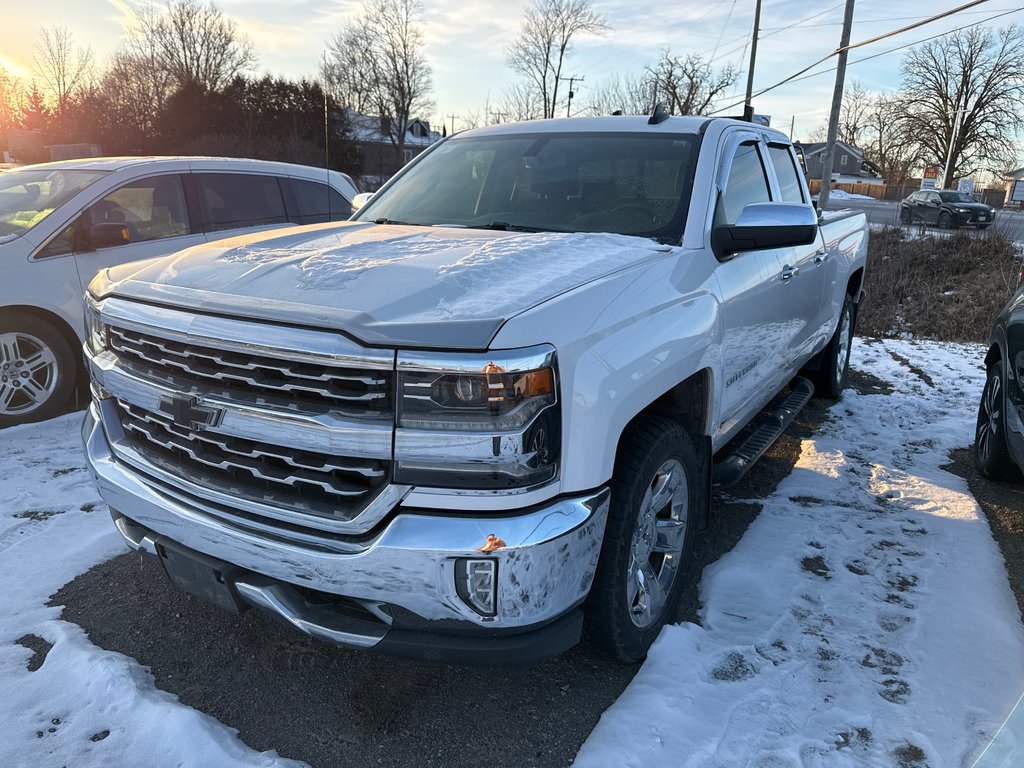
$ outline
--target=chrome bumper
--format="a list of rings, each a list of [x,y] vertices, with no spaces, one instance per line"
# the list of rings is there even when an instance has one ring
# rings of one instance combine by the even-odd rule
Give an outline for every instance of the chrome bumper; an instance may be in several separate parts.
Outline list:
[[[606,488],[585,496],[557,500],[517,515],[428,512],[401,509],[372,539],[352,542],[352,551],[341,552],[284,541],[225,523],[193,504],[170,495],[113,457],[94,401],[82,425],[86,456],[102,496],[111,508],[130,518],[117,524],[127,543],[136,550],[155,551],[153,536],[165,536],[178,544],[279,582],[342,596],[368,606],[384,606],[386,616],[410,614],[413,621],[434,631],[525,630],[551,622],[580,604],[588,594],[598,561],[610,495]],[[458,596],[455,578],[456,559],[490,557],[497,561],[497,615],[481,617]],[[266,584],[253,583],[238,590],[245,600],[276,612],[303,631],[348,645],[370,647],[375,638],[348,638],[325,629]],[[485,549],[491,534],[505,545],[490,552]]]

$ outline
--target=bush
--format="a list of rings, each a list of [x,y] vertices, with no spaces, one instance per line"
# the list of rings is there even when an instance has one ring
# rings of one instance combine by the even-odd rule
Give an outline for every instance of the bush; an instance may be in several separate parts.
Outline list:
[[[1001,233],[972,233],[957,231],[946,237],[930,235],[914,238],[914,230],[887,227],[870,232],[865,287],[867,297],[859,312],[857,324],[859,334],[880,337],[921,337],[937,340],[987,343],[994,320],[1016,288],[1021,268],[1021,253],[1013,241]]]

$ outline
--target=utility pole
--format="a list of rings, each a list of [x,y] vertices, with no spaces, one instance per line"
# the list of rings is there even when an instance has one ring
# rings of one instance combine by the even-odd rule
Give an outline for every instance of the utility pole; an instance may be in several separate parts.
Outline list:
[[[497,124],[503,123],[505,119],[509,116],[509,113],[500,111],[498,112],[491,111],[493,112],[488,113],[497,120]]]
[[[789,133],[789,138],[792,143],[795,126],[795,114],[791,118],[791,125]]]
[[[855,0],[846,0],[846,2],[837,68],[836,79],[831,109],[826,145],[824,153],[818,205],[818,211],[826,210],[829,201],[833,162],[844,89],[845,74],[848,55],[847,47],[850,40]]]
[[[445,116],[451,120],[451,133],[454,134],[455,132],[455,127],[454,122],[456,118],[461,117],[454,114],[450,114]]]
[[[952,162],[955,144],[959,137],[959,133],[962,125],[963,114],[969,110],[967,103],[968,99],[965,98],[964,106],[955,110],[953,129],[951,136],[946,161],[943,168],[943,180],[940,189],[947,189],[951,188],[953,171]]]
[[[743,119],[748,122],[753,122],[753,117],[752,96],[757,47],[759,32],[761,5],[761,0],[756,0],[755,13],[750,59],[749,65],[743,115]]]
[[[574,96],[573,87],[573,83],[576,81],[584,82],[584,76],[572,76],[570,77],[560,77],[559,80],[565,81],[569,81],[569,90],[567,102],[567,111],[566,116],[570,117],[571,102]]]

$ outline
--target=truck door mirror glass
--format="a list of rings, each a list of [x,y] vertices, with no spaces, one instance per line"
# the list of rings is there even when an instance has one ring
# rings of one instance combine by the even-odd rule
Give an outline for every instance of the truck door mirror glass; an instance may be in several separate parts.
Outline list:
[[[802,204],[776,202],[747,204],[742,210],[734,225],[720,225],[713,230],[712,243],[718,258],[745,251],[806,245],[814,242],[817,236],[818,228],[817,214],[812,207]]]

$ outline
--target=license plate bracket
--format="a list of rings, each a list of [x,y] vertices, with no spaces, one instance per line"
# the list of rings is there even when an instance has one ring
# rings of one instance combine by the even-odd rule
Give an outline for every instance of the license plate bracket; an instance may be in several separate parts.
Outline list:
[[[232,612],[239,613],[249,606],[239,596],[234,586],[234,579],[244,571],[239,567],[186,548],[160,537],[156,543],[162,566],[167,577],[176,586],[206,601]]]

